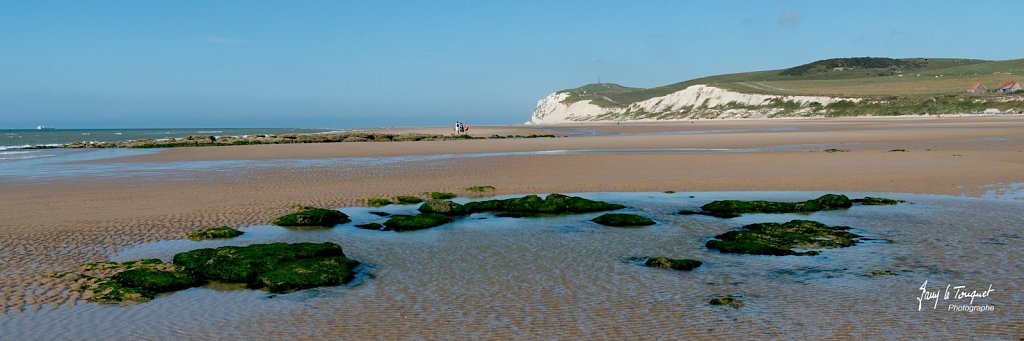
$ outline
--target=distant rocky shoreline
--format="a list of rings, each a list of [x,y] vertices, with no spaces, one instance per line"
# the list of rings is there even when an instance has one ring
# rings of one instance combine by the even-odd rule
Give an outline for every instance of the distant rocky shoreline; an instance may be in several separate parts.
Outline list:
[[[466,135],[424,134],[417,133],[397,134],[362,132],[345,132],[343,133],[287,134],[274,135],[270,134],[264,134],[237,136],[192,135],[186,137],[174,138],[148,139],[114,142],[82,141],[53,146],[38,146],[26,148],[31,149],[78,148],[161,148],[248,145],[275,144],[308,143],[365,142],[435,141],[458,140],[495,139],[546,138],[553,138],[557,135],[493,135],[486,137]]]

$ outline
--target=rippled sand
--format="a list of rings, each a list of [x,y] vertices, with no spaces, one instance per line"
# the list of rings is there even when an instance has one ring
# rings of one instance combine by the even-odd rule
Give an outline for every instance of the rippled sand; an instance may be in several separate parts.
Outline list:
[[[531,219],[500,218],[479,214],[440,228],[403,234],[359,230],[350,225],[380,219],[359,208],[345,209],[356,221],[327,231],[292,231],[270,226],[247,228],[245,237],[230,241],[167,241],[143,245],[114,255],[114,260],[163,257],[192,248],[274,241],[333,241],[342,244],[349,256],[367,263],[359,280],[352,284],[276,296],[249,290],[220,291],[203,287],[163,296],[148,303],[127,307],[90,305],[10,316],[3,324],[13,338],[227,338],[257,335],[272,338],[384,338],[610,339],[751,338],[894,338],[941,339],[954,332],[960,337],[1010,339],[1022,336],[1020,304],[1024,303],[1024,263],[1019,262],[1024,243],[1024,202],[884,193],[911,203],[884,207],[858,206],[845,210],[802,215],[749,215],[731,220],[674,214],[677,210],[724,198],[802,200],[821,193],[780,192],[591,194],[587,197],[626,204],[660,223],[640,230],[605,227],[587,221],[597,214]],[[848,225],[871,240],[846,249],[827,250],[817,257],[780,257],[719,254],[702,247],[707,238],[748,223],[797,219],[811,219],[834,225]],[[998,310],[984,313],[949,312],[943,307],[918,311],[919,288],[926,279],[931,286],[962,285],[981,290],[991,284],[996,291],[974,304],[991,304]],[[700,259],[706,264],[691,273],[641,267],[626,258],[657,255]],[[745,302],[741,310],[707,305],[711,295],[735,295]],[[877,269],[895,270],[896,276],[870,276],[865,272]],[[391,211],[411,211],[415,206],[391,207]]]
[[[126,158],[86,161],[108,151],[83,152],[70,158],[33,159],[28,166],[0,166],[0,301],[0,339],[29,327],[7,328],[23,316],[41,316],[72,325],[76,315],[60,315],[69,309],[107,309],[84,303],[69,283],[47,277],[49,273],[72,270],[79,263],[104,260],[142,243],[182,238],[186,233],[205,226],[259,226],[286,212],[295,204],[335,207],[360,206],[366,198],[445,191],[471,196],[463,188],[475,185],[494,185],[499,195],[554,192],[691,191],[861,191],[926,193],[1020,200],[1019,187],[1024,181],[1024,117],[1013,118],[800,120],[642,124],[555,127],[474,129],[485,134],[555,133],[572,136],[554,139],[422,142],[182,148]],[[243,319],[226,318],[218,331],[242,333],[252,325]],[[726,149],[743,151],[714,153],[672,152],[629,152],[640,149]],[[597,152],[551,154],[547,151],[583,149]],[[170,322],[156,323],[137,323],[165,331]],[[1004,226],[1007,232],[1019,234],[1020,224]],[[54,159],[77,160],[70,163],[52,163]],[[826,153],[829,147],[849,152]]]

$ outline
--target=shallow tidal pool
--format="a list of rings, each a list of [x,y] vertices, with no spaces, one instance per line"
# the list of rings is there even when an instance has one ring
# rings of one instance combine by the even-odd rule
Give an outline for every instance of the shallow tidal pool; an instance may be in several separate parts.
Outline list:
[[[589,221],[601,213],[535,218],[507,218],[479,213],[436,228],[404,233],[361,230],[353,225],[386,220],[369,212],[413,213],[418,205],[342,209],[354,221],[330,229],[295,231],[273,226],[242,227],[245,234],[235,239],[208,241],[175,240],[144,244],[111,256],[116,262],[151,257],[168,261],[176,253],[199,248],[274,242],[336,242],[348,256],[364,263],[352,284],[277,295],[234,287],[205,286],[164,295],[146,303],[124,306],[89,304],[0,316],[0,335],[4,339],[215,339],[253,337],[263,338],[398,339],[732,339],[765,336],[771,339],[876,338],[938,339],[951,337],[1017,340],[1024,332],[1024,201],[887,193],[843,193],[850,197],[879,196],[908,201],[894,206],[855,206],[849,209],[808,214],[750,214],[731,219],[675,214],[720,199],[799,201],[816,198],[825,192],[683,192],[675,193],[582,193],[573,195],[627,205],[621,212],[641,214],[659,223],[643,228],[605,227]],[[805,219],[849,227],[867,239],[850,248],[823,250],[819,256],[764,256],[724,254],[703,247],[709,238],[751,223],[787,221]],[[647,268],[629,258],[649,256],[698,259],[705,264],[691,272]],[[740,309],[707,304],[714,295],[728,295],[744,302]],[[992,311],[958,311],[948,306],[992,306]],[[985,297],[957,297],[956,286],[963,292],[989,292]],[[870,270],[891,270],[895,275],[871,276]]]

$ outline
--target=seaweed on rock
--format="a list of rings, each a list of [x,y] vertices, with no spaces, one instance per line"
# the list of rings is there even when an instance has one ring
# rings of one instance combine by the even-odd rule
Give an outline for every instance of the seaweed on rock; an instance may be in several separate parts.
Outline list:
[[[423,203],[417,210],[423,213],[435,213],[450,216],[455,216],[466,215],[470,213],[464,205],[444,200],[437,200],[431,199]]]
[[[371,207],[380,207],[389,205],[393,203],[393,202],[387,199],[381,198],[369,198],[371,199],[367,199],[367,205]]]
[[[456,197],[456,195],[452,193],[446,192],[430,192],[429,195],[431,199],[439,200],[443,200],[452,199]]]
[[[708,304],[716,306],[726,306],[731,307],[735,309],[739,309],[743,306],[742,302],[738,299],[733,297],[727,296],[714,296],[710,298]]]
[[[725,253],[784,256],[788,255],[813,256],[821,252],[814,250],[800,252],[791,250],[795,248],[805,249],[838,248],[854,246],[860,236],[847,231],[850,227],[836,226],[828,226],[818,222],[806,220],[793,220],[785,223],[760,223],[743,226],[741,230],[727,232],[716,236],[706,243],[706,247]]]
[[[255,244],[243,247],[227,246],[211,249],[199,249],[181,253],[174,255],[174,264],[204,279],[247,284],[248,287],[256,289],[265,288],[272,292],[286,292],[314,287],[343,284],[354,278],[353,268],[360,262],[346,258],[340,245],[332,243],[274,243],[270,244]]]
[[[391,230],[401,232],[419,230],[430,228],[442,225],[452,221],[451,217],[447,215],[435,213],[422,213],[415,215],[395,215],[384,222],[384,230]]]
[[[206,281],[195,276],[179,266],[169,263],[165,263],[158,259],[144,259],[119,263],[115,262],[107,262],[87,263],[82,265],[79,272],[61,273],[58,277],[70,279],[79,284],[78,290],[85,292],[84,297],[93,302],[106,303],[134,303],[148,301],[161,293],[170,292],[202,285]]]
[[[217,227],[211,227],[204,230],[191,233],[186,237],[191,240],[201,240],[216,239],[233,238],[243,234],[244,233],[228,226],[221,226]]]
[[[543,199],[536,195],[532,195],[516,198],[470,202],[464,205],[467,210],[472,213],[485,212],[495,213],[496,215],[510,217],[526,217],[547,215],[572,214],[608,211],[626,208],[619,204],[614,204],[577,197],[563,195],[555,193],[549,195]]]
[[[274,225],[289,227],[292,226],[307,226],[330,227],[339,224],[347,223],[351,221],[348,216],[340,211],[314,207],[302,206],[299,211],[278,218],[273,221]]]
[[[719,200],[703,205],[700,211],[680,211],[679,214],[700,214],[723,218],[733,218],[745,213],[804,213],[830,210],[845,209],[853,206],[851,201],[846,195],[827,194],[818,198],[801,202],[744,201],[738,200]]]
[[[644,265],[648,267],[662,268],[686,271],[690,271],[704,264],[700,261],[691,259],[675,259],[662,256],[652,257],[645,260]]]
[[[607,213],[592,219],[592,221],[599,224],[607,226],[624,227],[641,227],[655,224],[655,221],[643,216],[633,214],[617,213]]]
[[[856,203],[863,205],[896,205],[900,203],[904,203],[904,200],[899,200],[886,198],[876,197],[863,197],[865,198],[851,200],[851,202]]]
[[[402,204],[415,204],[423,202],[423,199],[420,198],[415,196],[398,196],[395,198],[397,203]]]

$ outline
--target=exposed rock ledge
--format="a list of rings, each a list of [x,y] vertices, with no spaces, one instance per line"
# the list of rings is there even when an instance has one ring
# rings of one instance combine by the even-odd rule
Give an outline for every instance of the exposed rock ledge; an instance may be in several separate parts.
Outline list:
[[[819,96],[788,96],[742,93],[705,85],[695,85],[670,94],[633,103],[620,107],[607,108],[592,104],[590,100],[586,100],[570,103],[563,102],[570,96],[570,92],[559,92],[550,94],[539,102],[531,118],[526,124],[544,124],[591,121],[659,120],[717,119],[740,118],[756,118],[818,116],[822,107],[839,101],[860,102],[861,98],[850,98]]]

